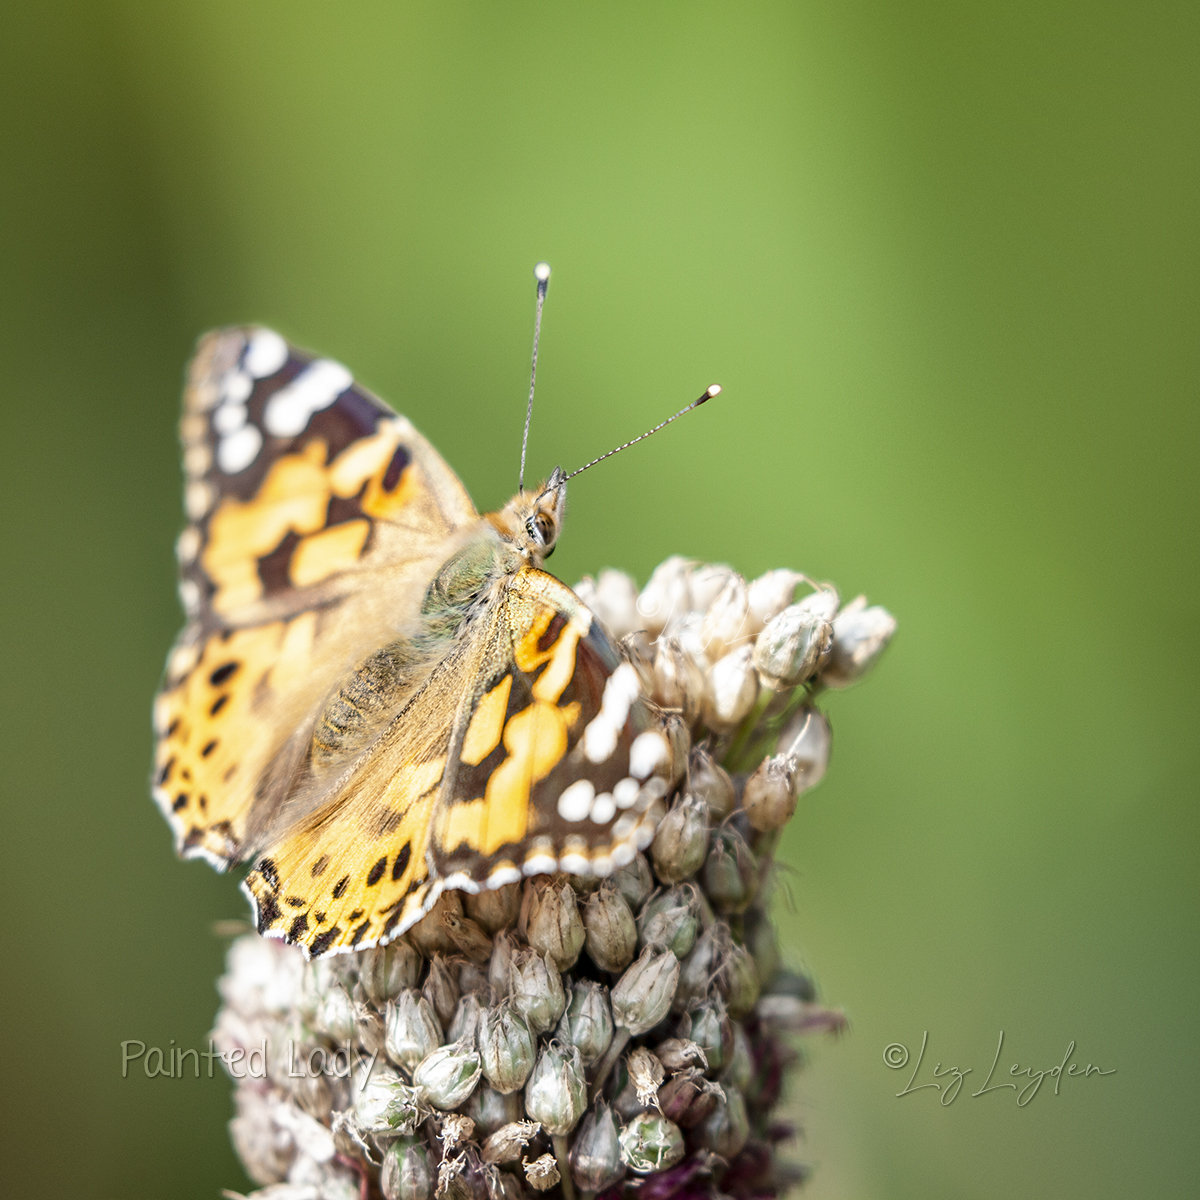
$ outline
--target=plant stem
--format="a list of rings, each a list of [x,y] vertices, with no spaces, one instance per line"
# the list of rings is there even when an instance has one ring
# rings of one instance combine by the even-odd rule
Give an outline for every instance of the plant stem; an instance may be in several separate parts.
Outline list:
[[[573,1181],[570,1170],[567,1137],[563,1135],[553,1135],[551,1140],[559,1168],[564,1200],[577,1200]]]
[[[589,1091],[589,1102],[590,1104],[601,1091],[609,1073],[632,1036],[629,1030],[623,1027],[617,1029],[608,1049],[600,1062],[597,1072]]]

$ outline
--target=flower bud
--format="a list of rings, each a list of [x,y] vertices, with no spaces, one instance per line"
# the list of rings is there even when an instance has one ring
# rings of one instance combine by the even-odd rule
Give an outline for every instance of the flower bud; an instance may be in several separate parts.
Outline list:
[[[388,1116],[394,1105],[411,1090],[406,1088],[397,1072],[381,1064],[364,1061],[353,1072],[351,1078],[351,1101],[355,1116],[365,1131],[385,1131],[395,1128]]]
[[[764,686],[778,690],[796,685],[811,677],[829,654],[833,638],[832,624],[810,608],[796,604],[790,606],[768,623],[759,635],[755,644],[753,660]]]
[[[642,627],[643,621],[637,609],[637,590],[633,579],[623,572],[612,569],[601,570],[595,585],[592,599],[585,602],[600,619],[616,641]]]
[[[814,585],[815,590],[798,601],[797,607],[806,612],[810,613],[824,621],[832,622],[838,610],[839,600],[837,591],[829,584]]]
[[[385,1020],[385,1052],[390,1060],[410,1071],[443,1042],[443,1030],[431,1003],[412,987],[401,990],[396,1000],[387,1005]]]
[[[689,758],[688,788],[692,794],[703,800],[708,808],[709,820],[714,823],[724,819],[736,806],[736,796],[732,780],[729,775],[702,745],[692,748]]]
[[[493,936],[515,923],[520,909],[522,890],[520,883],[510,883],[494,889],[486,889],[474,895],[468,894],[464,897],[466,914],[489,934]]]
[[[714,663],[750,637],[748,593],[744,579],[739,574],[731,573],[703,616],[702,635],[708,658]]]
[[[425,1057],[413,1071],[413,1085],[422,1089],[429,1103],[440,1110],[447,1111],[459,1108],[475,1088],[482,1072],[479,1052],[463,1040],[440,1047]]]
[[[554,1154],[548,1152],[533,1161],[522,1160],[525,1174],[530,1186],[539,1191],[547,1191],[555,1186],[560,1182],[561,1176]]]
[[[645,630],[637,630],[621,639],[620,646],[624,657],[634,668],[638,676],[641,691],[647,695],[652,695],[655,687],[655,680],[653,666],[655,650]]]
[[[512,972],[514,955],[519,944],[514,934],[506,930],[497,935],[494,941],[493,952],[488,968],[488,981],[495,994],[500,997],[508,995],[512,986]]]
[[[723,913],[742,913],[748,907],[757,889],[758,881],[758,865],[745,840],[732,825],[724,825],[713,832],[709,852],[703,866],[702,875],[705,891],[714,908]]]
[[[526,1110],[530,1118],[539,1122],[551,1137],[569,1134],[578,1122],[587,1105],[587,1091],[582,1060],[576,1047],[553,1040],[539,1055],[525,1088]]]
[[[702,1001],[707,995],[722,966],[730,942],[729,929],[723,922],[716,922],[703,930],[690,953],[682,964],[673,1007],[674,1011],[681,1012]]]
[[[536,1122],[521,1120],[504,1125],[486,1139],[481,1149],[481,1156],[484,1162],[495,1164],[514,1162],[520,1158],[522,1150],[540,1132],[540,1127]]]
[[[704,696],[705,680],[701,668],[693,656],[687,652],[676,637],[663,634],[655,645],[654,672],[655,680],[654,699],[663,708],[679,710],[688,724],[692,723],[700,713]]]
[[[423,1141],[414,1137],[401,1137],[390,1142],[384,1155],[380,1172],[380,1187],[386,1200],[432,1200],[434,1192],[434,1174],[431,1168],[427,1146]]]
[[[617,1026],[628,1030],[632,1036],[640,1036],[658,1024],[669,1012],[679,978],[680,968],[679,961],[671,951],[655,945],[647,945],[613,988],[610,996],[614,1021]]]
[[[702,673],[707,672],[713,660],[709,655],[706,641],[703,632],[704,617],[700,612],[693,612],[672,619],[659,637],[659,643],[664,639],[673,640],[684,653],[688,657],[695,663]]]
[[[458,972],[457,976],[460,995],[472,992],[476,993],[485,998],[489,997],[491,986],[489,979],[490,960],[486,966],[478,966],[467,959],[458,965]]]
[[[445,1032],[446,1040],[455,1041],[462,1039],[472,1042],[476,1040],[483,1007],[478,992],[467,992],[461,995],[452,1020]]]
[[[658,1103],[662,1114],[683,1128],[690,1128],[705,1120],[724,1098],[722,1088],[706,1079],[701,1070],[690,1068],[673,1075],[658,1091]]]
[[[483,966],[489,962],[493,949],[493,944],[491,939],[479,924],[468,917],[447,913],[443,919],[447,933],[459,952],[476,965]]]
[[[588,980],[574,982],[568,1004],[556,1030],[557,1037],[576,1046],[586,1067],[593,1065],[607,1050],[612,1040],[614,1029],[606,988],[602,985]]]
[[[564,1012],[566,1002],[560,973],[549,955],[542,956],[530,947],[520,947],[513,953],[510,988],[514,1005],[524,1018],[535,1036],[550,1031]]]
[[[741,1022],[734,1022],[733,1027],[733,1048],[732,1053],[721,1075],[721,1080],[744,1092],[750,1083],[754,1072],[754,1062],[748,1037]]]
[[[826,771],[831,755],[832,730],[826,714],[810,706],[805,706],[796,713],[781,733],[779,747],[794,764],[792,785],[793,795],[797,797],[820,782]]]
[[[833,621],[833,647],[828,662],[822,671],[821,682],[832,688],[844,688],[861,678],[874,666],[893,636],[897,626],[895,618],[885,609],[879,606],[867,607],[865,596],[859,596],[842,610]]]
[[[703,1002],[691,1010],[691,1038],[702,1048],[708,1063],[708,1070],[713,1073],[719,1073],[729,1060],[733,1050],[733,1027],[723,1001],[719,997]]]
[[[759,678],[753,662],[754,645],[746,642],[730,651],[717,661],[707,674],[703,711],[706,724],[715,730],[730,730],[739,724],[752,710],[759,694]]]
[[[794,812],[796,807],[795,776],[795,760],[787,755],[765,757],[747,780],[743,790],[742,804],[751,825],[760,832],[771,833],[783,828]]]
[[[743,946],[735,944],[730,947],[721,981],[728,1009],[735,1021],[740,1020],[753,1011],[761,991],[761,983],[755,959]]]
[[[448,890],[441,893],[430,912],[409,930],[407,936],[414,946],[424,957],[429,958],[436,952],[453,953],[456,947],[447,930],[444,919],[447,914],[462,916],[460,893],[456,890]]]
[[[353,1038],[356,1027],[356,1016],[354,1004],[344,987],[338,984],[329,987],[322,997],[314,1020],[315,1028],[337,1042],[349,1042]]]
[[[673,1072],[679,1072],[698,1066],[702,1071],[708,1068],[707,1058],[702,1048],[689,1038],[671,1038],[663,1041],[655,1049],[655,1054],[666,1069]]]
[[[620,1122],[626,1122],[647,1107],[639,1098],[636,1087],[628,1069],[627,1060],[622,1058],[613,1073],[614,1081],[612,1093],[614,1110]]]
[[[688,578],[688,585],[691,610],[704,614],[715,603],[735,573],[729,565],[719,564],[700,564],[693,567]]]
[[[574,891],[564,876],[540,876],[527,881],[528,907],[526,935],[528,943],[540,953],[550,957],[559,971],[569,970],[577,960],[585,942],[585,931]]]
[[[617,887],[607,881],[589,897],[584,907],[583,919],[586,935],[586,948],[591,959],[601,970],[612,973],[621,971],[632,961],[637,945],[637,932],[633,916],[626,901]]]
[[[670,949],[681,962],[692,949],[699,929],[699,890],[694,883],[685,883],[676,886],[650,900],[639,915],[637,923],[640,944],[658,943]]]
[[[477,1087],[468,1100],[464,1111],[474,1121],[482,1136],[488,1136],[506,1125],[519,1121],[524,1117],[523,1095],[519,1092],[504,1094],[499,1093],[484,1082]]]
[[[685,1150],[682,1134],[678,1126],[666,1117],[653,1112],[644,1112],[635,1116],[620,1134],[621,1156],[630,1169],[639,1174],[663,1171],[675,1165],[683,1158]]]
[[[430,962],[429,972],[422,990],[422,994],[439,1020],[441,1027],[446,1027],[453,1021],[459,998],[459,988],[456,976],[447,966],[444,957],[439,953],[435,953]]]
[[[632,912],[637,913],[645,902],[654,888],[654,882],[648,861],[643,854],[638,853],[631,863],[617,869],[609,878],[618,888],[626,900]]]
[[[741,1093],[733,1085],[723,1088],[725,1098],[699,1127],[699,1141],[708,1150],[730,1161],[742,1150],[749,1136],[749,1120]]]
[[[708,837],[708,817],[706,804],[690,794],[678,799],[658,826],[651,849],[655,872],[660,880],[668,884],[677,883],[694,874],[704,861]]]
[[[673,556],[657,566],[639,596],[636,605],[639,625],[653,637],[657,637],[671,617],[686,613],[691,608],[690,577],[692,562],[680,556]]]
[[[569,1160],[572,1177],[581,1190],[591,1193],[599,1193],[618,1183],[625,1173],[625,1165],[621,1158],[618,1125],[609,1105],[601,1098],[593,1109],[585,1115],[573,1140]]]
[[[478,1039],[483,1074],[492,1088],[503,1094],[515,1092],[524,1085],[530,1074],[535,1060],[536,1040],[524,1018],[516,1011],[510,1002],[504,1002],[497,1006],[483,1011],[479,1024]]]
[[[367,1004],[356,1004],[356,1026],[354,1041],[369,1054],[378,1054],[384,1050],[385,1040],[385,1023],[381,1014]]]
[[[749,616],[748,632],[756,633],[792,603],[797,585],[805,578],[801,573],[786,569],[777,569],[768,572],[752,581],[747,588]]]
[[[488,1187],[488,1200],[526,1200],[527,1193],[515,1174],[497,1170],[485,1174]]]
[[[444,1151],[452,1150],[459,1145],[474,1139],[475,1123],[471,1118],[460,1113],[450,1112],[443,1117],[440,1123],[440,1134],[443,1144]]]
[[[417,986],[423,959],[406,938],[402,937],[385,946],[363,952],[359,961],[359,976],[365,993],[372,1002],[381,1006],[388,1000],[394,998],[402,988]]]
[[[758,971],[759,979],[765,984],[774,979],[781,963],[781,956],[775,927],[761,907],[756,907],[746,914],[744,925],[744,944],[754,958]]]

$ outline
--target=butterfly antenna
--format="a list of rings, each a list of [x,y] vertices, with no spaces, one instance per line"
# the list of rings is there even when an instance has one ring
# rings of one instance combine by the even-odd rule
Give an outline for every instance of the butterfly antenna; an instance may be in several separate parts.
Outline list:
[[[595,465],[659,431],[667,425],[719,394],[722,390],[720,386],[713,384],[699,398],[667,419],[635,438],[611,450],[572,472],[564,478],[564,482]]]
[[[531,371],[531,379],[521,455],[518,492],[523,491],[523,481],[535,386],[541,319],[551,271],[549,264],[541,261],[533,268],[537,286],[536,312]]]

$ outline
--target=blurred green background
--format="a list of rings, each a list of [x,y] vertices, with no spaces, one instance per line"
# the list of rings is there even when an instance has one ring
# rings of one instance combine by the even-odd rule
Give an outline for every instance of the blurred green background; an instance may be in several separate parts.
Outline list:
[[[486,506],[504,501],[515,484],[531,328],[534,261],[553,263],[531,449],[534,471],[575,466],[679,407],[715,379],[726,393],[701,413],[579,480],[555,572],[566,580],[614,564],[640,577],[671,552],[731,562],[747,575],[788,564],[888,605],[901,619],[896,643],[871,681],[832,700],[836,762],[789,830],[786,941],[853,1020],[850,1035],[810,1046],[812,1066],[795,1091],[816,1198],[1194,1196],[1198,1169],[1197,621],[1198,11],[1193,3],[865,3],[622,5],[48,1],[6,7],[0,32],[0,274],[4,855],[2,1189],[10,1196],[203,1197],[246,1184],[226,1139],[228,1081],[120,1079],[120,1040],[203,1045],[224,950],[210,924],[245,912],[234,880],[172,858],[167,828],[147,797],[150,697],[178,622],[171,544],[181,522],[175,426],[182,367],[196,334],[215,324],[259,319],[338,359],[418,423]],[[1022,1109],[1006,1091],[973,1099],[1003,1029],[1006,1063],[1052,1067],[1066,1050],[1117,1074],[1048,1084]],[[917,1049],[926,1030],[928,1062],[975,1068],[953,1106],[926,1091],[896,1099],[907,1075],[882,1063],[889,1042]]]

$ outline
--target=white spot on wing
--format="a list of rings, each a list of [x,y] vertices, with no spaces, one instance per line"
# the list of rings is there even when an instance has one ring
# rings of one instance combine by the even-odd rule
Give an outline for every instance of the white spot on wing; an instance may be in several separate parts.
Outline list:
[[[612,854],[612,861],[618,867],[622,867],[627,865],[633,861],[636,856],[636,851],[630,843],[626,842],[613,847]]]
[[[186,613],[190,616],[194,616],[199,609],[201,596],[199,587],[194,580],[184,579],[179,582],[178,589],[179,596]]]
[[[185,491],[185,508],[188,516],[194,520],[198,520],[208,513],[212,500],[212,491],[208,484],[202,481],[194,480],[187,484]]]
[[[590,859],[584,854],[577,852],[572,852],[564,855],[559,861],[559,868],[566,873],[577,875],[586,876],[591,874],[592,866]]]
[[[270,330],[260,329],[252,336],[243,363],[244,369],[252,378],[262,378],[276,373],[287,361],[288,349],[286,341],[278,334]]]
[[[187,565],[194,561],[199,551],[201,542],[199,531],[193,526],[189,526],[180,533],[176,543],[176,552],[178,561],[182,565]]]
[[[557,810],[560,817],[567,822],[579,822],[585,820],[589,813],[595,793],[594,785],[588,779],[580,779],[563,790],[557,802]]]
[[[312,363],[297,377],[271,396],[266,406],[263,419],[267,431],[274,436],[285,437],[296,436],[305,429],[313,414],[330,406],[341,392],[352,384],[352,375],[343,365],[328,359],[318,359]]]
[[[620,733],[627,719],[630,707],[640,692],[640,683],[635,669],[628,662],[622,662],[606,682],[600,710],[585,729],[583,738],[584,754],[590,762],[599,763],[606,761],[615,750]]]
[[[616,811],[613,794],[606,792],[597,795],[591,806],[590,815],[591,821],[597,824],[605,824],[611,821]]]
[[[547,853],[535,853],[526,859],[523,866],[523,873],[528,876],[553,873],[557,870],[557,860],[553,854]]]
[[[666,760],[669,752],[667,744],[663,736],[655,731],[650,730],[642,733],[635,739],[630,748],[630,775],[639,779],[644,779]]]
[[[638,781],[630,777],[625,777],[614,786],[612,796],[617,807],[621,809],[630,808],[636,801],[640,787]]]
[[[263,438],[257,427],[252,425],[246,425],[223,438],[218,445],[217,458],[220,469],[227,474],[237,474],[252,464],[262,446]]]
[[[253,381],[250,376],[240,371],[233,371],[226,376],[221,388],[224,404],[229,405],[243,404],[249,397],[253,390]]]
[[[518,882],[522,879],[522,873],[514,866],[509,865],[497,868],[491,872],[486,881],[488,888],[493,889],[501,887],[511,883]]]
[[[214,431],[222,436],[233,432],[245,425],[248,415],[248,411],[244,404],[236,404],[228,403],[220,406],[213,414],[212,420]]]

